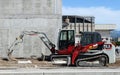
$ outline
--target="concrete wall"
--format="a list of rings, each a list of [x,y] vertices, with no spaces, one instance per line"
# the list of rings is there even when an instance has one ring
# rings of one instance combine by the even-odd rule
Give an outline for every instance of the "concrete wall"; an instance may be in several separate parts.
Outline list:
[[[2,57],[6,57],[7,55],[7,50],[9,47],[13,42],[18,35],[23,31],[30,31],[32,30],[44,32],[47,34],[51,41],[52,40],[56,45],[57,41],[57,37],[58,35],[57,33],[61,28],[62,24],[61,19],[61,8],[62,10],[61,2],[62,4],[61,0],[0,0],[0,56]],[[33,55],[37,56],[41,56],[41,53],[48,54],[50,54],[49,50],[47,50],[47,49],[41,41],[40,42],[38,37],[33,37],[25,36],[24,41],[24,43],[16,47],[14,53],[13,51],[13,56],[18,57],[29,57]]]
[[[100,33],[102,36],[103,37],[111,37],[110,34],[110,32],[116,29],[116,25],[114,24],[95,24],[95,31]]]
[[[95,24],[95,29],[98,30],[115,30],[116,28],[116,24]]]
[[[102,37],[112,37],[110,35],[110,31],[108,30],[95,30],[95,31],[100,33]]]

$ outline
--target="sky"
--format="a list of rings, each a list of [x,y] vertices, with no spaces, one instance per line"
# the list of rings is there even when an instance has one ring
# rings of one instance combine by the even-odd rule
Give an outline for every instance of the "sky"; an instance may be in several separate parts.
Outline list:
[[[62,14],[65,15],[73,15],[88,16],[94,16],[95,18],[95,23],[98,24],[115,24],[117,25],[116,29],[119,30],[120,30],[120,0],[62,0]]]

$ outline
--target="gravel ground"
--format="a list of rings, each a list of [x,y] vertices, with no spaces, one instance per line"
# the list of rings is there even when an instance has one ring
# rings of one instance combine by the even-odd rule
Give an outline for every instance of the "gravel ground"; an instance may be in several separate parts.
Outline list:
[[[0,60],[0,69],[5,69],[5,68],[9,69],[10,68],[60,68],[61,67],[65,68],[68,66],[62,65],[53,65],[52,62],[45,61],[41,61],[33,59],[19,59],[16,61],[12,61],[4,60]],[[107,69],[111,68],[109,69],[114,68],[120,68],[120,56],[117,56],[116,60],[117,59],[116,63],[112,64],[110,64],[106,67],[95,66],[95,64],[93,67],[93,65],[81,67],[76,67],[78,68],[82,68],[85,69],[83,68],[87,69],[91,68],[96,69],[100,69],[107,68],[105,69],[109,68]],[[77,68],[75,67],[68,67],[71,68]]]
[[[0,60],[0,68],[33,68],[46,67],[55,67],[55,65],[51,65],[53,64],[51,62],[43,61],[34,60],[32,59],[33,60],[29,59],[20,59],[16,61],[14,61]],[[28,62],[30,61],[33,63]],[[22,63],[23,61],[25,63]],[[19,63],[20,61],[21,63]]]

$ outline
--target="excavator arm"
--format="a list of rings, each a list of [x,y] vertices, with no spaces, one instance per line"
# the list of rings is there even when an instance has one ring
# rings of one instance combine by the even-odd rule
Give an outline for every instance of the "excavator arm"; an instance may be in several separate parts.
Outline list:
[[[20,35],[20,36],[15,39],[15,40],[8,49],[8,56],[9,60],[16,60],[13,56],[12,58],[12,54],[14,50],[14,49],[19,43],[23,43],[23,40],[25,39],[23,39],[25,35],[34,36],[38,36],[46,46],[53,54],[55,51],[55,44],[52,43],[48,38],[46,34],[42,32],[30,31],[23,31]]]

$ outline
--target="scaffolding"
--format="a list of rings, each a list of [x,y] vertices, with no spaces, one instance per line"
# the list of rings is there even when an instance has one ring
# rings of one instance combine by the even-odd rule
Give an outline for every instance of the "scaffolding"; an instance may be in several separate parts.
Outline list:
[[[91,16],[83,16],[69,15],[63,15],[62,18],[63,25],[63,29],[73,29],[77,32],[75,33],[79,33],[80,31],[85,32],[87,31],[88,33],[88,31],[91,32],[95,31],[95,17]]]

